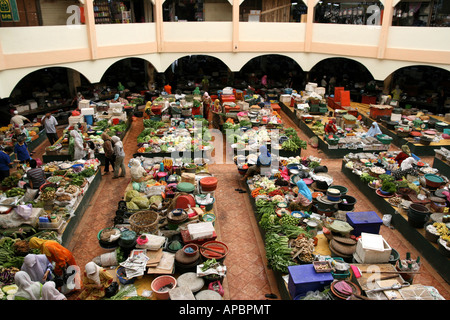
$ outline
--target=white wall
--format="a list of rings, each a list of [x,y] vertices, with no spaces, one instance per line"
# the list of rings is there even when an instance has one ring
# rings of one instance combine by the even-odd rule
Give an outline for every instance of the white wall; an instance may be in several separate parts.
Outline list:
[[[61,26],[51,26],[45,27],[45,33],[43,33],[43,27],[25,27],[21,28],[17,27],[1,28],[0,37],[1,46],[4,54],[24,53],[33,52],[52,51],[73,49],[88,48],[87,30],[85,25],[74,25],[68,26],[65,25]],[[20,42],[16,40],[20,38]]]
[[[312,39],[313,42],[321,43],[358,45],[365,46],[378,46],[381,29],[381,26],[350,25],[338,24],[325,24],[315,23],[313,28]]]
[[[199,41],[204,42],[209,42],[231,41],[232,37],[232,22],[209,22],[205,21],[201,22],[163,22],[164,40],[168,42],[195,42]]]
[[[391,48],[414,49],[435,50],[450,51],[450,28],[428,27],[390,27],[387,47]]]
[[[131,23],[129,24],[98,24],[95,26],[97,35],[97,40],[98,46],[107,46],[122,45],[142,43],[155,42],[156,40],[156,36],[155,23]]]
[[[250,22],[239,22],[239,30],[240,34],[239,39],[241,41],[257,41],[280,42],[303,42],[305,38],[305,23],[292,23]],[[270,50],[270,48],[263,48],[266,50]],[[276,51],[276,47],[272,49]]]

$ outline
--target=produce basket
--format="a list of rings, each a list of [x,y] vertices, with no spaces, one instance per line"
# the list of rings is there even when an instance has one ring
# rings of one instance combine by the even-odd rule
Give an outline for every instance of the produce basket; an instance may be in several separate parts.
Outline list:
[[[143,211],[139,211],[135,213],[130,216],[129,221],[131,229],[137,233],[149,233],[155,231],[158,225],[159,215],[158,213],[152,210],[145,210]]]
[[[327,272],[331,272],[332,270],[331,266],[330,265],[329,261],[313,261],[313,266],[316,272],[321,273]]]
[[[390,144],[392,141],[392,137],[391,137],[387,135],[380,135],[376,136],[377,140],[379,141],[383,144]]]
[[[339,138],[335,136],[334,136],[331,138],[328,136],[325,137],[326,142],[330,145],[337,145],[339,141]]]

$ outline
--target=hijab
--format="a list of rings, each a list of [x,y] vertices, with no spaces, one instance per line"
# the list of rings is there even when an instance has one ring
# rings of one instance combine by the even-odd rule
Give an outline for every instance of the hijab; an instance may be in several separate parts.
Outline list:
[[[29,245],[31,249],[39,249],[41,253],[47,256],[47,257],[51,256],[51,252],[46,248],[45,243],[50,240],[47,240],[36,237],[32,237],[29,242]]]
[[[115,146],[123,147],[123,145],[119,137],[118,136],[114,136],[112,137],[111,138],[111,139],[114,143]]]
[[[30,277],[26,272],[22,271],[18,271],[15,275],[15,283],[18,287],[18,291],[16,292],[15,296],[22,297],[31,300],[38,300],[40,297],[41,283],[32,281]]]
[[[259,165],[265,166],[269,166],[271,163],[271,155],[268,150],[266,145],[261,145],[259,151],[260,149],[260,155],[258,156],[257,163]]]
[[[29,254],[24,257],[24,261],[21,267],[21,271],[23,271],[27,273],[33,281],[38,281],[44,284],[43,278],[46,271],[50,263],[46,256],[43,254]]]
[[[87,278],[93,281],[97,284],[100,284],[100,277],[99,275],[100,271],[100,267],[92,261],[90,262],[88,262],[85,266],[85,270]]]
[[[301,179],[297,181],[296,184],[298,188],[298,193],[303,195],[304,196],[310,201],[312,201],[312,195],[310,190],[307,186],[305,182]]]
[[[374,137],[379,134],[382,134],[382,132],[379,127],[377,122],[373,122],[371,128],[368,130],[367,135],[368,136]]]
[[[412,164],[416,161],[415,160],[413,157],[409,157],[404,160],[403,161],[401,164],[400,169],[403,170],[407,170],[412,168]]]
[[[42,295],[41,300],[66,300],[66,297],[60,292],[56,289],[56,285],[54,281],[49,281],[44,284],[43,283],[42,291]]]
[[[410,147],[409,149],[408,145],[404,144],[406,145],[402,145],[401,150],[406,154],[410,156],[411,154]]]

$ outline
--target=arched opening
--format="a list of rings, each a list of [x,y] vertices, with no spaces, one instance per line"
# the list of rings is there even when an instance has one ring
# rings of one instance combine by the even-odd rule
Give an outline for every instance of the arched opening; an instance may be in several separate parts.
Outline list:
[[[289,57],[281,55],[274,54],[272,55],[265,55],[256,57],[247,62],[235,76],[235,83],[237,88],[245,88],[249,85],[253,86],[255,89],[268,88],[281,88],[285,87],[300,90],[304,89],[305,81],[304,71],[302,69],[294,60]],[[263,75],[267,75],[267,85],[265,85],[261,82]]]
[[[77,71],[73,69],[62,67],[51,67],[37,70],[27,75],[18,82],[11,93],[9,99],[12,104],[20,104],[30,100],[36,100],[39,108],[43,108],[54,105],[57,106],[59,105],[64,106],[70,103],[75,96],[79,87],[88,85],[90,84],[86,77]]]
[[[230,85],[232,85],[234,76],[233,74],[226,64],[219,59],[211,56],[203,55],[191,55],[187,56],[184,56],[176,60],[167,68],[165,72],[159,75],[158,80],[158,85],[161,89],[165,84],[169,83],[172,88],[172,92],[178,90],[182,93],[191,93],[197,86],[201,90],[210,92],[211,91],[216,91]],[[209,81],[203,81],[203,79],[207,79]]]
[[[392,91],[397,88],[401,91],[399,103],[401,107],[409,106],[420,109],[425,109],[435,113],[442,114],[449,111],[450,103],[447,98],[450,91],[450,72],[444,69],[431,66],[418,65],[405,67],[397,70],[387,77],[385,81],[385,90],[392,94]],[[444,107],[449,106],[449,108]]]
[[[323,60],[316,64],[308,73],[308,82],[318,83],[318,85],[326,88],[326,94],[334,95],[334,87],[343,87],[350,92],[352,101],[357,102],[361,102],[362,94],[375,96],[379,94],[382,89],[382,83],[377,83],[368,69],[361,63],[351,59],[345,58],[340,58],[336,57]]]
[[[151,63],[144,59],[140,58],[125,58],[114,63],[106,70],[99,83],[107,87],[117,88],[120,82],[124,87],[132,92],[138,92],[147,90],[155,80],[155,69]]]
[[[8,124],[13,110],[17,110],[21,114],[27,117],[31,120],[35,119],[38,115],[48,111],[55,112],[59,110],[67,110],[77,104],[73,101],[81,87],[90,85],[89,80],[82,74],[76,70],[64,67],[50,67],[37,70],[26,75],[16,84],[9,97],[4,99],[0,100],[0,110],[2,114],[1,120],[2,124]]]

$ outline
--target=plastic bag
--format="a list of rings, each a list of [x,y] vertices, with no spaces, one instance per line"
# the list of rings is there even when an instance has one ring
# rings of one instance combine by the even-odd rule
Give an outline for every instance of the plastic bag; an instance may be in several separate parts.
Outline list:
[[[15,212],[24,219],[27,220],[30,218],[32,211],[32,205],[30,204],[26,205],[20,205],[15,208]]]
[[[131,201],[134,197],[136,197],[140,196],[140,193],[138,191],[134,190],[129,190],[128,192],[127,190],[125,197],[125,201],[127,202]]]
[[[23,201],[26,202],[32,201],[36,198],[37,192],[38,194],[39,189],[35,189],[27,188],[25,193],[24,196]]]
[[[145,197],[141,196],[139,196],[131,199],[131,202],[135,203],[139,208],[140,209],[145,209],[149,208],[149,199]]]

